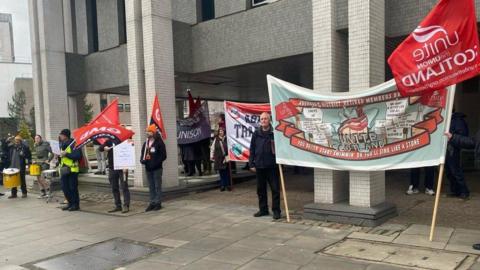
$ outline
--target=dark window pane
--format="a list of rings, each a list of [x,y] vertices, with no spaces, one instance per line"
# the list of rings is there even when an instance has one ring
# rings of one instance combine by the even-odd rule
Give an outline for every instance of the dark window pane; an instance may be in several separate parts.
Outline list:
[[[215,15],[214,0],[202,0],[202,21],[205,21],[210,20],[215,18]]]

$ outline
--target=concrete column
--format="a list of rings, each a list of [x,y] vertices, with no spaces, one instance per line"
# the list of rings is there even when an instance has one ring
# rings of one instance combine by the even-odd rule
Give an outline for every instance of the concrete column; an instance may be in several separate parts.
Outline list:
[[[150,115],[154,97],[157,93],[165,125],[168,138],[166,142],[167,158],[163,166],[163,183],[164,187],[179,186],[178,173],[178,152],[176,134],[176,119],[175,96],[173,44],[172,21],[172,9],[170,0],[142,0],[142,14],[144,50],[145,78],[145,83],[147,102],[147,116]]]
[[[63,13],[65,40],[65,48],[66,52],[73,53],[74,51],[74,44],[73,27],[74,23],[72,15],[72,4],[71,0],[63,0]]]
[[[135,0],[125,0],[126,10],[127,44],[128,67],[129,89],[131,108],[131,119],[132,129],[137,132],[134,137],[136,160],[134,187],[142,187],[147,185],[146,175],[143,166],[140,162],[141,150],[142,146],[146,139],[145,132],[147,122],[145,84],[143,48],[143,38],[141,6],[141,1]]]
[[[43,91],[43,108],[38,112],[43,111],[44,115],[45,130],[44,133],[46,138],[56,138],[60,130],[69,127],[69,119],[65,112],[68,112],[67,99],[67,92],[64,37],[63,26],[63,11],[62,0],[40,0],[32,2],[36,2],[38,19],[39,51],[40,59],[41,81]]]
[[[41,65],[40,52],[38,16],[37,1],[35,0],[28,0],[29,11],[30,37],[31,42],[32,62],[33,91],[35,113],[36,133],[45,137],[45,123],[44,114],[42,113],[44,105],[43,102],[42,74]]]
[[[385,4],[383,0],[348,0],[349,55],[349,85],[350,91],[356,91],[365,89],[384,82],[385,77],[384,72],[385,57],[384,53],[385,47]],[[379,204],[385,201],[385,175],[384,171],[374,172],[366,172],[350,171],[350,205],[355,206],[371,207]]]
[[[312,1],[313,23],[313,81],[315,91],[338,92],[346,91],[348,79],[344,72],[342,72],[342,67],[346,65],[346,56],[341,49],[346,47],[346,43],[335,29],[335,0],[320,0],[318,1]],[[348,178],[345,172],[318,169],[314,169],[314,199],[315,203],[324,203],[331,204],[348,199]]]

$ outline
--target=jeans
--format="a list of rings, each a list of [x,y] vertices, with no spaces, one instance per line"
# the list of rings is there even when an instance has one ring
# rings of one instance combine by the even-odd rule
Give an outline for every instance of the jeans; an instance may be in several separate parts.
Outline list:
[[[109,181],[112,188],[112,193],[114,198],[115,206],[118,208],[120,208],[122,204],[121,199],[120,193],[120,189],[121,189],[123,194],[124,200],[124,205],[128,207],[130,203],[130,194],[128,184],[128,172],[124,174],[123,170],[117,170],[109,169]]]
[[[27,194],[26,180],[25,176],[26,172],[24,171],[20,171],[21,188],[22,194]],[[17,187],[13,187],[11,190],[11,195],[16,196],[17,194]]]
[[[425,171],[425,188],[432,189],[434,189],[434,181],[435,169],[434,165],[429,167],[424,167]],[[422,168],[412,168],[410,172],[410,184],[414,187],[412,188],[418,189],[419,185],[420,177],[420,169]]]
[[[259,201],[259,210],[263,212],[268,212],[267,182],[269,184],[271,189],[272,195],[272,211],[275,213],[281,213],[280,205],[280,201],[279,180],[277,171],[277,167],[273,168],[256,168],[257,182],[257,193]]]
[[[163,170],[162,169],[158,169],[154,171],[148,171],[146,172],[149,185],[150,200],[150,204],[161,204],[162,179],[162,174]]]
[[[228,167],[225,169],[221,169],[219,170],[220,178],[220,185],[221,187],[225,187],[230,186],[230,182],[229,171]]]
[[[62,190],[68,202],[68,207],[79,207],[79,201],[78,180],[78,173],[72,173],[74,172],[61,176],[61,184]]]

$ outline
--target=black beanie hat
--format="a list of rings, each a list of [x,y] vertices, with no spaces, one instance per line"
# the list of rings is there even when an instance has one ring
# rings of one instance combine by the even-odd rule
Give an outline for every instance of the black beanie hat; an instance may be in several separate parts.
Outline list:
[[[60,133],[61,135],[65,135],[66,137],[70,138],[71,134],[70,130],[68,129],[63,129]]]

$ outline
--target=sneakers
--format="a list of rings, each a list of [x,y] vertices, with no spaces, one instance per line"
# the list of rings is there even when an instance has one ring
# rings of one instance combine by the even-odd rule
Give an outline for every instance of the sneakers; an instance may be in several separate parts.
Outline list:
[[[27,194],[25,193],[23,193],[21,197],[22,198],[27,198]]]
[[[159,203],[155,205],[153,209],[154,211],[158,211],[158,210],[162,209],[161,203]]]
[[[476,250],[480,250],[480,244],[475,244],[471,247]]]
[[[8,199],[12,199],[17,198],[17,195],[12,195],[8,196]]]
[[[148,212],[154,210],[155,206],[154,204],[149,204],[147,208],[146,207],[145,212]]]
[[[273,215],[273,219],[276,220],[280,219],[281,217],[281,213],[279,212],[274,212]]]
[[[435,191],[432,189],[426,188],[425,190],[425,194],[430,196],[434,196],[435,195]]]
[[[268,211],[259,211],[257,212],[252,216],[257,217],[265,216],[269,215],[269,212]]]
[[[411,184],[406,192],[407,195],[418,194],[419,192],[420,191],[416,188],[413,188],[413,184],[412,186]]]
[[[129,206],[128,205],[124,205],[122,212],[123,213],[128,213],[129,211]]]
[[[44,193],[40,195],[36,198],[39,199],[43,199],[48,197],[49,196],[45,193]]]

